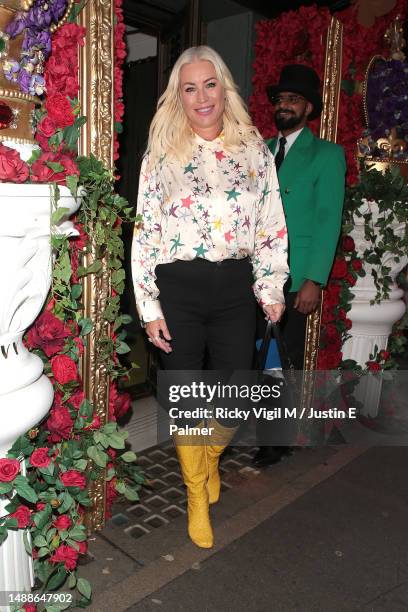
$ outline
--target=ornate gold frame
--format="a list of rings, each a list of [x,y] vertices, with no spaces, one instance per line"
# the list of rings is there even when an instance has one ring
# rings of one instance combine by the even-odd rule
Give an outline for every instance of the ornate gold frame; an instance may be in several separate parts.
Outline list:
[[[340,21],[332,17],[328,30],[326,43],[325,66],[323,88],[323,108],[320,127],[320,137],[332,142],[336,141],[338,121],[338,116],[341,82],[343,35],[343,27]],[[307,412],[312,403],[313,393],[313,377],[311,373],[316,369],[319,345],[322,308],[324,300],[324,290],[320,306],[317,310],[309,315],[307,319],[304,358],[304,374],[301,400],[302,408],[306,408]]]
[[[89,0],[80,14],[81,23],[86,29],[85,45],[81,49],[79,64],[80,86],[80,102],[82,113],[87,116],[87,122],[82,130],[80,141],[80,154],[85,155],[92,153],[110,169],[113,165],[113,127],[114,19],[113,0]],[[106,261],[104,261],[101,275],[97,277],[93,275],[85,277],[83,291],[85,311],[84,316],[92,319],[93,327],[82,360],[82,371],[85,395],[93,404],[102,422],[106,423],[108,416],[109,392],[109,379],[103,362],[98,358],[96,340],[109,335],[109,324],[101,318],[105,303],[111,292],[110,277]],[[90,487],[89,494],[94,505],[87,514],[85,520],[88,531],[101,530],[105,521],[105,504],[106,490],[105,473]]]

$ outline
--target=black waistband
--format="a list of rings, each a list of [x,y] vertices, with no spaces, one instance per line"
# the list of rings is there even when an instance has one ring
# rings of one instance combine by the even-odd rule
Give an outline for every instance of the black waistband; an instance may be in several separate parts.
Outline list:
[[[182,264],[206,265],[209,266],[226,267],[236,265],[248,264],[249,260],[249,257],[238,259],[225,259],[220,261],[214,262],[208,260],[204,258],[199,257],[192,260],[177,260],[173,263]]]

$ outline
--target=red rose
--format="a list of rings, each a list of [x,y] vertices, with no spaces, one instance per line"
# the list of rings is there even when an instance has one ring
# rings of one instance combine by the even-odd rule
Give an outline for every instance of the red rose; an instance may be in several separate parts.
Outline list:
[[[37,130],[41,135],[47,138],[50,138],[56,131],[56,127],[55,122],[48,116],[46,116],[38,123]]]
[[[32,466],[40,468],[43,467],[47,467],[50,463],[51,459],[48,453],[48,448],[43,447],[38,449],[34,450],[30,457],[29,461]]]
[[[78,552],[74,549],[67,545],[61,544],[55,551],[49,560],[53,563],[65,563],[65,569],[69,571],[75,569],[77,564],[78,556]]]
[[[353,259],[351,262],[351,264],[354,270],[357,271],[361,270],[363,266],[362,260],[360,259]]]
[[[369,370],[372,371],[379,371],[381,370],[381,366],[379,363],[371,361],[369,361],[365,363],[367,365]]]
[[[80,407],[85,398],[84,392],[82,390],[78,389],[68,398],[67,403],[75,409],[75,410],[79,410]]]
[[[84,489],[87,483],[86,478],[84,474],[76,470],[68,470],[59,476],[61,480],[66,487],[79,487],[80,489]]]
[[[95,415],[91,423],[85,426],[84,425],[84,430],[95,430],[100,428],[101,426],[101,420],[99,415]]]
[[[391,355],[389,351],[383,350],[382,349],[379,353],[379,357],[380,359],[385,361],[389,359]]]
[[[20,470],[20,462],[16,459],[0,458],[0,482],[9,482],[13,481],[15,477],[19,474]]]
[[[60,515],[53,523],[57,530],[67,530],[72,526],[72,522],[69,516],[65,515]]]
[[[348,271],[348,267],[346,261],[343,259],[336,259],[335,263],[334,263],[331,276],[336,279],[342,279],[346,276]]]
[[[79,554],[86,554],[88,546],[88,545],[86,541],[81,541],[83,542],[77,542],[77,543],[79,547]]]
[[[49,358],[62,350],[64,346],[65,339],[71,335],[70,329],[59,319],[46,309],[38,318],[30,329],[27,335],[27,342],[31,348],[41,348]]]
[[[332,341],[335,340],[339,337],[339,333],[337,329],[334,324],[330,323],[326,325],[325,329],[325,333],[328,341]]]
[[[47,505],[43,502],[37,502],[36,506],[36,510],[38,511],[42,511],[45,507]]]
[[[344,251],[349,252],[355,250],[355,243],[352,237],[350,236],[344,236],[342,240],[342,247]]]
[[[20,505],[14,513],[10,514],[10,518],[16,518],[18,521],[18,527],[21,528],[26,528],[30,524],[31,518],[31,513],[30,509],[26,506],[24,505]]]
[[[70,175],[75,175],[79,176],[79,170],[72,158],[72,154],[57,152],[46,151],[41,154],[38,160],[33,163],[31,169],[31,177],[34,182],[56,182],[59,184],[65,184],[66,177]],[[56,171],[49,166],[49,162],[61,164],[63,170]]]
[[[346,312],[344,308],[339,308],[338,311],[338,317],[341,321],[345,321],[347,317],[346,316]]]
[[[67,97],[60,93],[55,93],[51,96],[47,96],[45,105],[49,118],[53,120],[57,128],[64,128],[73,124],[75,120],[75,117],[72,110],[71,105]]]
[[[26,181],[29,176],[29,167],[20,157],[19,153],[14,149],[7,147],[0,143],[0,182],[10,182],[21,183]]]
[[[349,286],[354,286],[356,283],[356,279],[352,274],[348,273],[345,278],[345,279]]]
[[[82,355],[84,351],[84,347],[83,342],[81,338],[76,337],[75,339],[74,337],[74,342],[76,346],[77,350],[78,356],[81,356]]]
[[[131,399],[128,393],[119,393],[115,384],[111,384],[110,388],[109,399],[109,414],[117,419],[127,413],[131,406]]]
[[[69,410],[64,406],[55,408],[50,411],[50,415],[46,423],[46,426],[50,433],[48,437],[49,441],[54,442],[58,442],[64,439],[69,439],[73,426],[73,421],[71,418]]]
[[[352,321],[350,319],[346,318],[344,322],[346,327],[346,330],[350,330],[352,327]]]
[[[78,373],[76,364],[69,356],[65,355],[57,355],[51,358],[51,368],[56,381],[62,385],[78,380]]]
[[[326,357],[326,369],[330,370],[332,369],[336,369],[339,365],[341,361],[342,357],[342,353],[339,351],[334,352],[330,351],[328,351]]]
[[[26,612],[37,612],[37,608],[35,604],[31,603],[26,603],[22,606],[25,611]],[[34,559],[34,554],[33,557]]]

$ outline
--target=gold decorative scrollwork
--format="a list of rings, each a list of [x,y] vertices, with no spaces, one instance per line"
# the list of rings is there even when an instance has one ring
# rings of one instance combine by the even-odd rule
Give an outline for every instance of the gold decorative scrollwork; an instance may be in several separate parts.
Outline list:
[[[81,12],[81,24],[86,30],[85,45],[81,48],[80,63],[80,101],[82,113],[87,116],[87,122],[83,128],[80,140],[80,154],[85,155],[92,153],[110,169],[113,165],[113,76],[114,72],[113,59],[114,14],[112,0],[90,0]],[[91,274],[84,279],[84,299],[85,317],[90,317],[94,325],[82,358],[82,372],[85,396],[93,403],[96,412],[102,423],[107,422],[109,399],[109,378],[103,362],[99,357],[97,348],[99,339],[110,336],[109,324],[102,318],[106,302],[111,293],[111,284],[107,261],[102,261],[102,273],[97,277]],[[88,531],[102,530],[105,520],[105,505],[106,491],[105,472],[90,487],[89,494],[93,504],[85,519]],[[93,260],[95,250],[93,245],[85,265]]]

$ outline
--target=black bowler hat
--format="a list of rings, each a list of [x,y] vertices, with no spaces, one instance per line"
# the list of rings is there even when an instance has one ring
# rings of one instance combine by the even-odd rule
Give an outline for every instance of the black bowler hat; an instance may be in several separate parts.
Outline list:
[[[309,120],[313,120],[320,115],[323,107],[322,98],[320,91],[320,80],[316,72],[311,68],[307,66],[299,64],[288,64],[281,71],[279,83],[276,85],[267,86],[266,91],[269,99],[272,103],[277,94],[284,92],[293,92],[301,95],[313,105],[313,109],[308,118]]]

